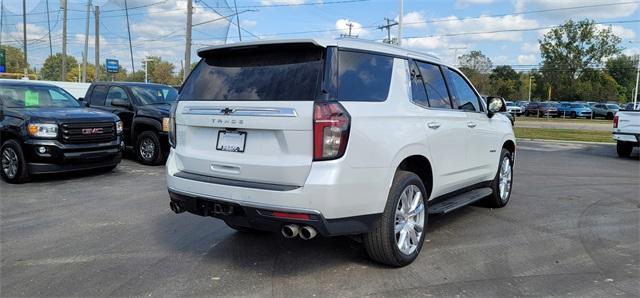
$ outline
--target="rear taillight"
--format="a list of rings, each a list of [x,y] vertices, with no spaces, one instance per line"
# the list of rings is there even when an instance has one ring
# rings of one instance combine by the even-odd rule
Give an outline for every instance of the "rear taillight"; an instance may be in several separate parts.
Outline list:
[[[349,137],[350,123],[350,116],[341,104],[336,102],[329,102],[325,103],[315,103],[314,108],[314,161],[328,160],[340,158],[344,155]]]
[[[173,149],[176,147],[176,121],[175,116],[177,107],[177,103],[172,106],[170,113],[168,124],[168,135],[169,143]]]
[[[613,128],[617,128],[618,126],[619,119],[618,115],[615,115],[613,121]]]

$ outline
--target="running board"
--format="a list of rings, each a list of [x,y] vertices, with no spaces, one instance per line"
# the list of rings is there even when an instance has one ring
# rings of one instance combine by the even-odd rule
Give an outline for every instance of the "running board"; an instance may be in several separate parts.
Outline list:
[[[428,214],[445,214],[480,200],[492,194],[492,189],[487,187],[481,188],[470,191],[450,198],[444,201],[435,204],[429,207]]]

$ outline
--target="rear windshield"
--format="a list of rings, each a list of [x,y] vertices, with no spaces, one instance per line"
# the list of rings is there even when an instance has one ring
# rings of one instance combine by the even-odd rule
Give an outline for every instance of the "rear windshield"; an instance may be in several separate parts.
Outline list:
[[[163,104],[170,103],[174,102],[176,100],[178,93],[176,89],[169,86],[165,86],[150,85],[146,86],[132,86],[131,88],[132,92],[141,103],[143,105]]]
[[[323,48],[307,45],[293,44],[291,45],[266,46],[243,49],[232,49],[220,50],[207,53],[193,71],[181,90],[179,100],[228,101],[308,101],[315,100],[318,96],[323,66]]]
[[[22,85],[6,85],[0,85],[0,99],[5,107],[20,108],[78,108],[80,106],[76,99],[67,92],[61,88],[54,86]]]

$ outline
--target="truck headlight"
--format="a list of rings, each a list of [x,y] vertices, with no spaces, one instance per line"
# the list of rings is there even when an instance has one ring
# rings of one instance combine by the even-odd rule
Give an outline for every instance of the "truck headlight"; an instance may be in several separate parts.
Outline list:
[[[116,124],[116,130],[117,134],[121,134],[123,131],[123,126],[122,121],[117,121]]]
[[[48,138],[56,138],[58,134],[58,126],[55,124],[45,124],[33,123],[28,125],[28,131],[29,135],[33,137]]]

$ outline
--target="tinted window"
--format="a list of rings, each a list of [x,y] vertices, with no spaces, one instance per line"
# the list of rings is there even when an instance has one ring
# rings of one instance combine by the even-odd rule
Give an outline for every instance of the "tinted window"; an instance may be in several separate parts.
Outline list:
[[[434,108],[451,108],[450,100],[445,81],[439,66],[427,63],[417,62],[426,88],[427,95],[429,100],[429,105]]]
[[[392,72],[393,58],[391,57],[373,54],[347,51],[339,51],[338,74],[338,99],[345,101],[382,101],[386,100],[389,91]]]
[[[619,106],[612,104],[608,104],[605,106],[609,109],[619,109]]]
[[[91,103],[90,101],[90,105],[102,106],[105,104],[105,100],[108,88],[107,86],[102,85],[99,85],[95,86],[90,97]]]
[[[109,89],[109,91],[107,95],[105,104],[106,106],[110,106],[112,101],[115,99],[129,100],[128,96],[126,92],[123,88],[115,86],[114,86]]]
[[[322,48],[301,44],[266,46],[256,48],[242,49],[221,50],[205,53],[205,57],[195,68],[181,89],[180,100],[249,101],[278,100],[294,101],[313,100],[317,98],[319,85],[323,67]]]
[[[450,84],[453,86],[454,99],[456,103],[458,109],[468,111],[480,111],[478,98],[474,91],[463,77],[459,74],[447,68],[447,73]]]
[[[133,94],[139,101],[141,105],[161,104],[175,102],[178,94],[176,89],[168,86],[163,86],[150,85],[146,86],[132,86],[131,90]]]
[[[420,71],[415,63],[416,62],[409,62],[410,68],[410,73],[412,93],[412,101],[417,104],[428,108],[428,101],[427,96],[422,78]]]
[[[0,85],[0,96],[3,102],[7,107],[44,108],[75,108],[80,106],[74,97],[61,88],[53,86],[6,85]]]

